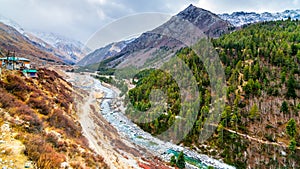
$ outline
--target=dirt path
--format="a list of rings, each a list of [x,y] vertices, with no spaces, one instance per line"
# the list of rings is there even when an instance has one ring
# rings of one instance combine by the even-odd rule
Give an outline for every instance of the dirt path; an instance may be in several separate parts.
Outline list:
[[[79,109],[78,115],[84,134],[89,141],[89,145],[95,152],[104,157],[104,161],[109,167],[113,169],[120,169],[151,168],[170,169],[165,163],[154,157],[152,153],[145,149],[129,141],[118,133],[118,131],[101,115],[100,110],[100,105],[101,97],[104,97],[104,94],[94,86],[100,83],[89,75],[90,74],[83,75],[72,73],[67,74],[68,79],[74,86],[74,88],[80,88],[73,91],[80,94],[83,98],[74,99],[77,100],[77,105]]]
[[[289,146],[283,143],[281,144],[276,142],[272,142],[264,140],[250,136],[246,134],[241,133],[230,129],[228,128],[224,128],[224,130],[228,131],[228,132],[236,134],[245,138],[252,141],[258,142],[264,144],[278,146],[286,148],[290,147]],[[218,125],[214,124],[213,125],[213,126],[218,127]],[[295,148],[299,150],[300,150],[300,147]]]
[[[82,101],[76,100],[80,111],[78,114],[81,125],[83,129],[84,134],[89,141],[90,147],[96,152],[104,157],[104,161],[107,163],[110,168],[121,169],[140,168],[138,165],[140,155],[138,150],[133,149],[134,146],[125,141],[109,123],[100,115],[99,110],[99,102],[97,102],[97,98],[101,97],[101,91],[97,91],[91,86],[94,84],[94,79],[86,75],[72,74],[68,74],[70,78],[69,80],[76,86],[90,86],[92,87],[88,89],[84,89],[85,92],[79,91],[76,92],[81,92],[83,97]],[[122,149],[125,150],[127,151],[122,151]]]

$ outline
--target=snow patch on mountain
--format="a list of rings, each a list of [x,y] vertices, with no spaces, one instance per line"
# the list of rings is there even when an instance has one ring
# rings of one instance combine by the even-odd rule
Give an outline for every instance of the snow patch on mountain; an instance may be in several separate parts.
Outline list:
[[[227,14],[227,13],[218,15],[221,17],[221,18],[228,21],[235,26],[239,27],[240,26],[253,23],[268,21],[285,20],[289,18],[289,17],[293,20],[300,19],[300,9],[296,9],[298,10],[287,10],[283,12],[272,13],[266,12],[262,13],[248,12],[235,12],[231,14]]]
[[[14,28],[20,33],[24,35],[25,33],[24,29],[17,23],[16,22],[1,15],[0,16],[0,22],[1,22],[6,25],[10,26]]]

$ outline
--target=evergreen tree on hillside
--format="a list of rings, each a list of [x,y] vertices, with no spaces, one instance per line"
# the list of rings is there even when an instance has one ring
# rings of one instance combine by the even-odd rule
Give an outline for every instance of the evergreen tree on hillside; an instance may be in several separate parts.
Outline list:
[[[289,109],[288,111],[288,103],[285,101],[284,101],[281,106],[281,110],[280,111],[284,113],[288,113]]]
[[[290,119],[286,127],[286,131],[291,138],[294,138],[297,132],[297,129],[296,122],[293,118],[291,119]]]
[[[290,98],[295,99],[297,97],[295,89],[296,85],[296,83],[293,75],[290,75],[289,79],[287,83],[287,86],[288,90],[286,94],[287,98]]]

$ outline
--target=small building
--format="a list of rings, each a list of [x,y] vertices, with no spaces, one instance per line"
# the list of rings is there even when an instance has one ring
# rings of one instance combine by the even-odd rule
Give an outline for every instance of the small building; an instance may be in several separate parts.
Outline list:
[[[13,57],[6,57],[4,58],[0,58],[0,67],[4,67],[9,70],[15,70],[26,69],[30,69],[31,65],[30,67],[30,60],[25,58]]]
[[[37,70],[35,69],[24,69],[22,72],[24,76],[33,78],[37,78],[38,77],[37,72]]]

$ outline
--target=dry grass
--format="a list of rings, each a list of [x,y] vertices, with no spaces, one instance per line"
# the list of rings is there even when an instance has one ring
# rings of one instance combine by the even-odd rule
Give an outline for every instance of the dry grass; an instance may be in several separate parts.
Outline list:
[[[39,79],[27,79],[21,75],[18,71],[4,71],[0,85],[0,107],[10,115],[9,119],[0,113],[1,119],[12,123],[12,131],[16,132],[18,144],[23,145],[25,151],[12,154],[7,148],[5,156],[15,159],[20,156],[23,160],[20,168],[24,166],[24,161],[31,160],[35,162],[37,167],[42,168],[59,168],[61,163],[67,160],[71,164],[78,167],[93,168],[97,166],[106,166],[102,157],[97,155],[88,148],[88,143],[86,139],[82,134],[82,128],[73,115],[75,114],[72,86],[56,73],[45,69],[39,69]],[[22,123],[16,121],[18,117]],[[59,133],[60,137],[52,133]],[[82,164],[78,166],[77,162]]]

